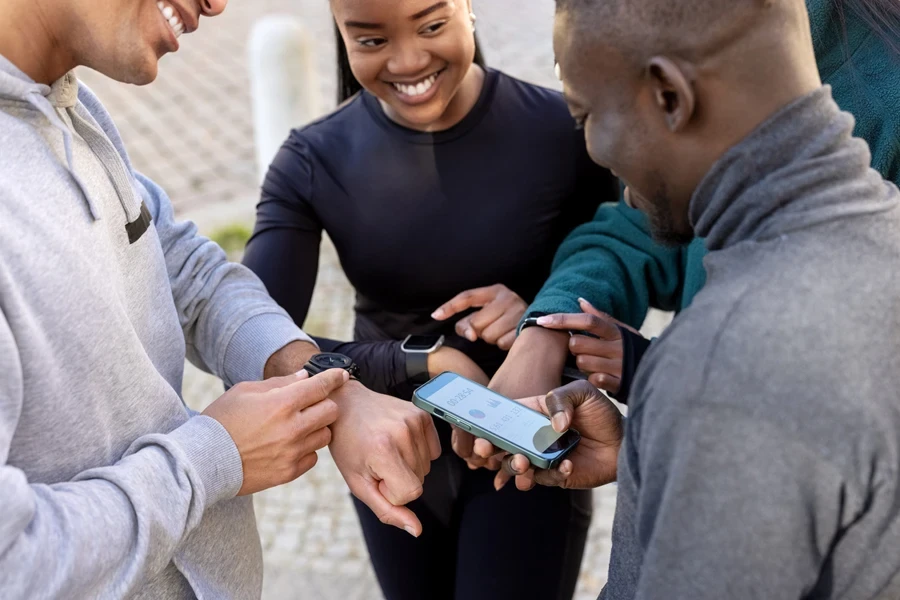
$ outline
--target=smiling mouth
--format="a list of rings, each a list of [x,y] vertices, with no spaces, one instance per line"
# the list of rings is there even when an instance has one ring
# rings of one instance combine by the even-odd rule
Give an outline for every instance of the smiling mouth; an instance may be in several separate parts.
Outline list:
[[[411,98],[422,96],[429,92],[435,84],[437,78],[447,69],[445,68],[417,82],[409,84],[390,82],[391,85],[400,93]]]
[[[185,29],[184,23],[181,20],[178,13],[172,5],[162,0],[157,1],[157,6],[167,24],[174,34],[176,39],[184,33]]]

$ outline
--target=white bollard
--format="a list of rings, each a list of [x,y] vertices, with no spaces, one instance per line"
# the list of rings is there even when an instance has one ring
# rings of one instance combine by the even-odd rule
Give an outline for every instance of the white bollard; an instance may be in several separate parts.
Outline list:
[[[309,36],[296,18],[286,15],[269,15],[261,19],[254,25],[249,42],[249,63],[257,166],[261,182],[276,153],[287,137],[291,129],[305,124],[320,116],[319,97],[319,86],[313,61],[312,43]]]

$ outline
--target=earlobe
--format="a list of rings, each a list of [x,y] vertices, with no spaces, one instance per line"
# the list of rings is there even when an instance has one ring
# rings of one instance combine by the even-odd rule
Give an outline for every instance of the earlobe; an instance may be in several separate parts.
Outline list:
[[[657,56],[650,59],[647,66],[654,97],[657,107],[662,111],[668,127],[670,131],[675,132],[682,130],[690,121],[694,114],[696,98],[694,88],[682,68],[669,58]]]

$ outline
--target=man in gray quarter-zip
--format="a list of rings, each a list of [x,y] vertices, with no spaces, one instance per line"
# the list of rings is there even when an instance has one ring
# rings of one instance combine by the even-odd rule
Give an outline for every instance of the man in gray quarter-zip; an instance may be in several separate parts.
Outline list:
[[[529,474],[518,456],[506,462],[524,488],[530,482],[588,488],[617,478],[618,490],[606,600],[895,600],[900,597],[900,296],[900,192],[872,168],[868,145],[853,135],[854,117],[840,110],[817,72],[809,19],[802,0],[557,0],[555,49],[570,110],[584,125],[591,158],[615,171],[628,186],[628,202],[648,214],[656,238],[682,244],[701,236],[707,249],[705,286],[647,353],[637,372],[624,425],[607,399],[581,385],[552,393],[546,402],[561,429],[571,422],[583,440],[558,471]],[[876,118],[896,119],[889,111]]]
[[[385,521],[418,535],[422,525],[403,504],[417,497],[439,445],[430,417],[407,402],[371,393],[337,369],[310,378],[300,369],[319,349],[267,295],[260,281],[243,267],[228,263],[223,252],[188,223],[176,222],[170,201],[159,187],[133,170],[113,122],[96,97],[75,79],[72,69],[83,64],[122,82],[145,84],[155,79],[158,60],[198,27],[200,16],[216,16],[227,0],[6,0],[0,3],[0,598],[252,598],[261,595],[261,551],[249,494],[289,481],[315,466],[317,450],[328,445],[351,490]],[[180,399],[185,356],[233,387],[201,415],[191,413]]]

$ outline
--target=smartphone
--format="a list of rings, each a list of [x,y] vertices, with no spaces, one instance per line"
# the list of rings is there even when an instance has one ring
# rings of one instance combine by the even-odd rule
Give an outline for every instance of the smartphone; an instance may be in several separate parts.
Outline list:
[[[534,466],[544,469],[554,468],[576,446],[580,439],[579,433],[573,429],[561,434],[554,431],[549,418],[455,373],[445,372],[419,387],[414,393],[413,402],[416,406],[464,430],[489,441],[499,448],[508,452],[525,455]]]

